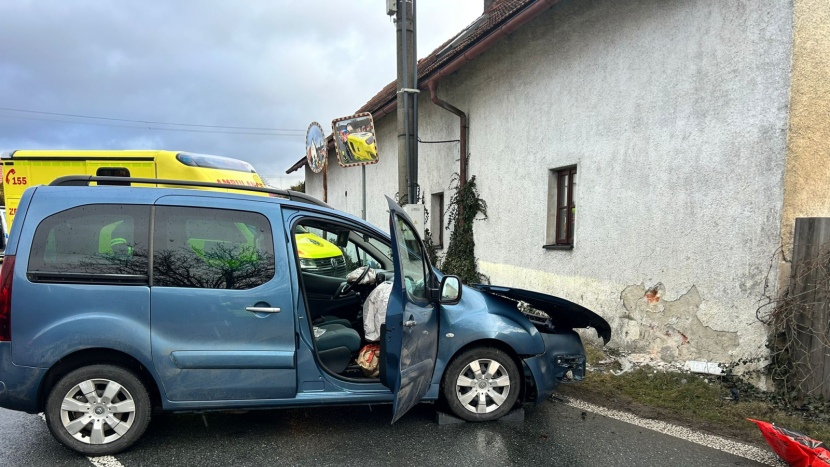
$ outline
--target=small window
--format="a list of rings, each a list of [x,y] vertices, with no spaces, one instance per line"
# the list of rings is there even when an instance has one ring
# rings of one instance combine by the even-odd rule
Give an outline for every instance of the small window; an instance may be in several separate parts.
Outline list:
[[[274,248],[270,223],[264,215],[251,212],[217,209],[161,206],[156,208],[154,228],[153,286],[222,289],[249,289],[265,284],[275,276]]]
[[[433,244],[437,248],[443,248],[444,216],[444,194],[443,193],[438,193],[432,194],[431,199],[430,226],[430,232]]]
[[[118,177],[122,177],[129,178],[131,174],[127,168],[99,167],[96,172],[96,176]],[[104,186],[104,185],[127,186],[131,186],[130,182],[127,181],[123,182],[98,182],[98,185]]]
[[[148,270],[149,221],[150,207],[134,205],[88,205],[74,208],[49,216],[38,225],[32,245],[29,260],[29,273],[40,279],[47,277],[54,279],[63,274],[93,275],[97,277],[109,275],[130,275],[147,276]],[[57,273],[52,275],[42,273]]]
[[[575,195],[577,167],[551,170],[549,177],[549,188],[548,213],[546,246],[561,246],[565,247],[572,246],[574,242],[575,220]]]

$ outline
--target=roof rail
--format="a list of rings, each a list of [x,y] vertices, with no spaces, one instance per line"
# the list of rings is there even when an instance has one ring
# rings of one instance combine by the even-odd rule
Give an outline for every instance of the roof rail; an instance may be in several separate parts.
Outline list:
[[[48,186],[88,186],[92,182],[106,182],[122,184],[126,182],[133,183],[190,187],[227,189],[252,192],[266,193],[289,199],[293,201],[305,203],[333,209],[330,205],[307,194],[294,191],[261,187],[195,181],[164,179],[106,176],[76,175],[70,175],[57,178],[51,182]]]

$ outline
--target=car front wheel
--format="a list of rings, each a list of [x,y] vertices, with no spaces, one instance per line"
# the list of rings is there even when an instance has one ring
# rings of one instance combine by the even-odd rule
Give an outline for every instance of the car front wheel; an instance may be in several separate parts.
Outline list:
[[[50,431],[57,440],[66,446],[82,454],[94,456],[115,454],[127,448],[140,438],[149,423],[151,411],[150,399],[144,384],[131,372],[119,366],[99,364],[83,367],[73,371],[65,376],[54,385],[49,394],[46,405],[45,418]]]
[[[475,347],[465,351],[454,359],[445,371],[442,386],[442,392],[450,408],[456,416],[468,421],[486,421],[498,419],[511,410],[516,403],[521,387],[519,371],[511,356],[498,349],[489,347]]]

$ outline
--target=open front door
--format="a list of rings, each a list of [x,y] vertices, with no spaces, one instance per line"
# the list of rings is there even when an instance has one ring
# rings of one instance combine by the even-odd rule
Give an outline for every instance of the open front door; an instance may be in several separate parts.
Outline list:
[[[428,391],[435,367],[438,348],[438,308],[431,300],[429,291],[434,278],[425,254],[425,249],[411,221],[402,209],[387,196],[390,215],[390,228],[395,266],[393,287],[388,304],[384,340],[385,361],[386,365],[382,382],[394,392],[394,406],[393,423],[419,402]]]

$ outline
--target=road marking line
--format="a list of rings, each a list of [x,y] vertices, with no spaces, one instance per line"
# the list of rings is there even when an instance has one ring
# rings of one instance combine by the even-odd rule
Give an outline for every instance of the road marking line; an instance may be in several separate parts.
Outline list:
[[[734,441],[717,436],[703,433],[684,427],[657,420],[643,418],[630,413],[606,408],[572,398],[564,404],[583,410],[638,426],[661,433],[751,460],[777,467],[786,465],[779,457],[772,452],[750,445]]]
[[[113,456],[100,456],[96,457],[87,457],[92,464],[97,467],[125,467]]]
[[[87,456],[87,458],[94,466],[99,467],[125,467],[113,456],[99,456],[97,457]],[[45,413],[39,413],[38,415],[45,423]]]

